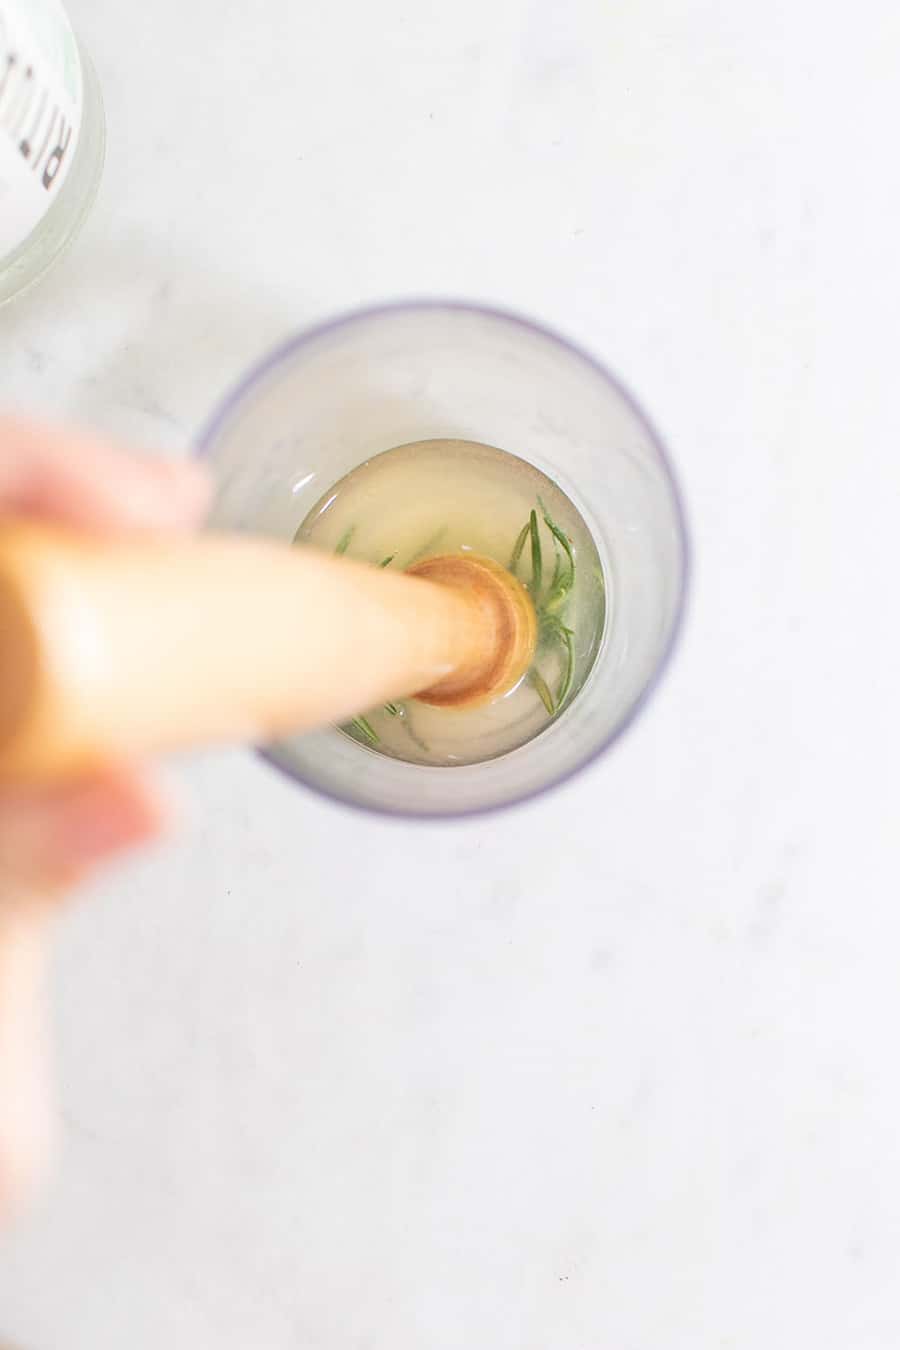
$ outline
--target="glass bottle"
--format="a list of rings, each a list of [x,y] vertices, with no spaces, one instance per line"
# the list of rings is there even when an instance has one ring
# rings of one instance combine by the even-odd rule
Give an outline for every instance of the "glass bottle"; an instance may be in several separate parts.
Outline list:
[[[53,262],[78,231],[94,200],[104,158],[105,128],[102,103],[94,71],[75,35],[59,0],[0,0],[0,305],[35,281]]]

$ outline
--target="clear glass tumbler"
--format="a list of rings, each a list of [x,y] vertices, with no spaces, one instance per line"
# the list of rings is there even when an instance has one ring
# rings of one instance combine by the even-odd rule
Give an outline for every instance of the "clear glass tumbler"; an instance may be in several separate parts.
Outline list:
[[[566,779],[608,749],[643,705],[667,663],[682,617],[688,562],[685,522],[672,470],[657,434],[630,395],[597,361],[565,340],[530,321],[503,312],[453,303],[420,301],[357,312],[295,336],[260,362],[226,398],[201,436],[199,448],[218,476],[212,526],[290,540],[313,503],[338,479],[367,458],[401,444],[432,438],[461,438],[494,445],[530,461],[560,484],[592,530],[606,571],[607,627],[594,667],[572,704],[530,743],[493,760],[475,765],[431,767],[403,763],[370,750],[333,728],[287,739],[262,751],[268,760],[297,780],[340,802],[391,814],[425,817],[460,815],[513,804]]]

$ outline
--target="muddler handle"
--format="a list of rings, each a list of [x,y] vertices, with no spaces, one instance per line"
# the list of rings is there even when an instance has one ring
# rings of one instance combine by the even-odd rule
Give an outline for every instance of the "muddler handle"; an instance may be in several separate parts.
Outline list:
[[[496,641],[491,611],[474,592],[253,536],[205,534],[185,539],[132,537],[115,541],[28,523],[0,527],[0,781],[39,782],[70,775],[132,756],[217,740],[259,741],[343,719],[384,702],[438,685],[453,673],[474,679]]]
[[[415,693],[443,705],[490,697],[521,677],[530,662],[537,634],[533,605],[521,584],[489,560],[463,554],[422,561],[409,575],[248,536],[98,538],[34,523],[0,526],[0,785],[50,782],[147,753],[222,739],[258,741],[346,718],[383,701]],[[39,1165],[49,1116],[41,1075],[41,987],[45,931],[53,897],[37,895],[27,900],[0,897],[0,1198]]]

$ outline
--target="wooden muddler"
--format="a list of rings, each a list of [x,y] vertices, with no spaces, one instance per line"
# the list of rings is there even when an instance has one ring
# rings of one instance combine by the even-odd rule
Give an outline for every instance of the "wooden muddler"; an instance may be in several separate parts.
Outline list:
[[[340,721],[390,699],[416,694],[434,704],[470,705],[493,698],[520,679],[534,655],[535,620],[530,598],[520,583],[492,561],[464,553],[424,561],[405,574],[251,536],[207,534],[180,540],[138,537],[102,539],[49,527],[16,524],[0,529],[0,781],[41,782],[80,773],[107,762],[198,743],[225,740],[266,741],[277,735]]]
[[[415,694],[436,705],[466,706],[494,698],[519,680],[532,660],[536,629],[533,605],[521,584],[493,562],[466,553],[424,560],[405,574],[247,536],[99,538],[31,524],[0,527],[0,785],[50,782],[162,750],[224,739],[258,741],[340,720],[394,698]],[[49,897],[36,894],[29,899],[0,896],[0,1213],[40,1163],[49,1114],[41,1077],[41,973]]]

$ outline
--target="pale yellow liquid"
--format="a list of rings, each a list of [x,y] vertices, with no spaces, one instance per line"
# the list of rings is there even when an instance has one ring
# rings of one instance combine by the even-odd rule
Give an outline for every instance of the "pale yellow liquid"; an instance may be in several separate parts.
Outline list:
[[[550,589],[558,547],[542,519],[542,508],[569,539],[576,563],[574,586],[559,617],[573,633],[573,673],[570,691],[561,709],[555,704],[565,678],[566,654],[558,641],[546,634],[539,644],[534,667],[550,693],[556,717],[576,697],[598,653],[605,615],[605,585],[599,554],[588,528],[569,498],[545,475],[515,455],[479,443],[455,440],[430,440],[397,447],[368,460],[334,485],[315,505],[297,531],[296,540],[377,564],[391,557],[390,567],[400,570],[425,557],[461,551],[488,555],[508,568],[516,540],[533,509],[539,519],[544,581],[537,600]],[[504,696],[485,706],[472,709],[437,709],[410,699],[366,712],[365,721],[378,740],[374,741],[352,725],[345,730],[373,750],[410,762],[444,766],[474,763],[509,752],[539,734],[552,719],[530,675]],[[532,581],[531,546],[527,539],[516,572],[527,585]]]

